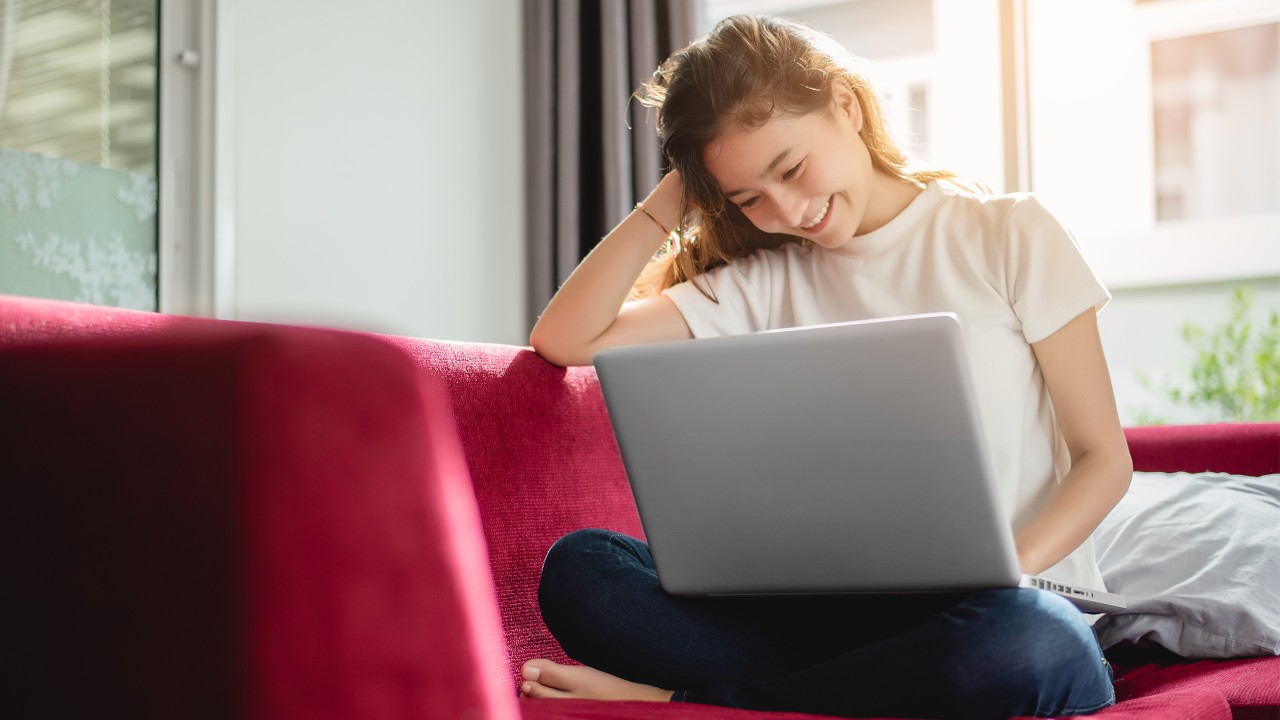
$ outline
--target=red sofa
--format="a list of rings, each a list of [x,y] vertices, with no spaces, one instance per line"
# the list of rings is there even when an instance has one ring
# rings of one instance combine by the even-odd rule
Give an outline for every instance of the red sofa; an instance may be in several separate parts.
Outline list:
[[[517,668],[531,657],[566,658],[539,618],[534,591],[543,554],[555,539],[574,528],[605,527],[639,535],[641,531],[593,370],[553,367],[525,348],[183,318],[69,303],[0,296],[0,466],[6,490],[4,529],[11,580],[7,717],[499,718],[797,718],[806,716],[736,711],[706,706],[517,699]],[[1193,662],[1131,649],[1115,655],[1119,703],[1096,717],[1207,720],[1280,718],[1280,657]],[[1137,469],[1280,473],[1280,423],[1128,429]]]

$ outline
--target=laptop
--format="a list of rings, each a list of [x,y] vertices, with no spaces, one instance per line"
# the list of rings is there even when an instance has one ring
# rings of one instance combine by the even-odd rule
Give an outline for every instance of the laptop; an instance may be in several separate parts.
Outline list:
[[[951,592],[1002,587],[1036,587],[1061,594],[1089,613],[1123,609],[1123,597],[1096,589],[1073,587],[1020,574],[1009,521],[999,504],[957,315],[936,313],[779,330],[746,335],[609,348],[596,355],[594,363],[661,585],[668,592],[680,595]]]

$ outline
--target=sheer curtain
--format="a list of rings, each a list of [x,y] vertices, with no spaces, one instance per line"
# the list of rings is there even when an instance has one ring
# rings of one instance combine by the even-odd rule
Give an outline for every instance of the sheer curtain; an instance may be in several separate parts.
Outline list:
[[[526,174],[530,325],[580,260],[660,179],[661,158],[651,112],[629,98],[642,81],[650,76],[662,60],[694,39],[700,7],[698,0],[529,0],[525,1]]]

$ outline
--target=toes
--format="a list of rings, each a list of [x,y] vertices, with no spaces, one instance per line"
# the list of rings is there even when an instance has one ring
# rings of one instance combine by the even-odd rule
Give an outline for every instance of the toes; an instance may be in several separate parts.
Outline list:
[[[521,667],[521,676],[524,680],[537,681],[544,679],[544,674],[547,670],[556,668],[558,665],[551,661],[543,659],[532,659],[524,663]]]
[[[562,699],[574,697],[570,693],[543,685],[537,682],[527,680],[521,684],[521,694],[528,697],[537,698],[555,698]]]
[[[522,666],[521,673],[523,680],[539,683],[549,687],[564,688],[560,677],[562,673],[556,672],[563,667],[549,660],[536,659],[528,661]]]

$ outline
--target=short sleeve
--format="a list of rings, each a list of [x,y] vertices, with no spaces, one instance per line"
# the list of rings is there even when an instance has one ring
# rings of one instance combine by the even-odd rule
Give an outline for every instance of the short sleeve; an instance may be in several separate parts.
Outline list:
[[[695,338],[746,334],[767,329],[770,303],[768,291],[770,286],[768,262],[761,254],[757,253],[668,288],[662,293],[672,300],[683,316]]]
[[[1021,324],[1024,337],[1028,343],[1036,343],[1048,337],[1090,307],[1099,310],[1111,299],[1109,293],[1089,266],[1070,232],[1034,196],[1023,196],[1014,203],[1006,219],[1005,238],[1007,245],[1006,285],[1010,303]]]

